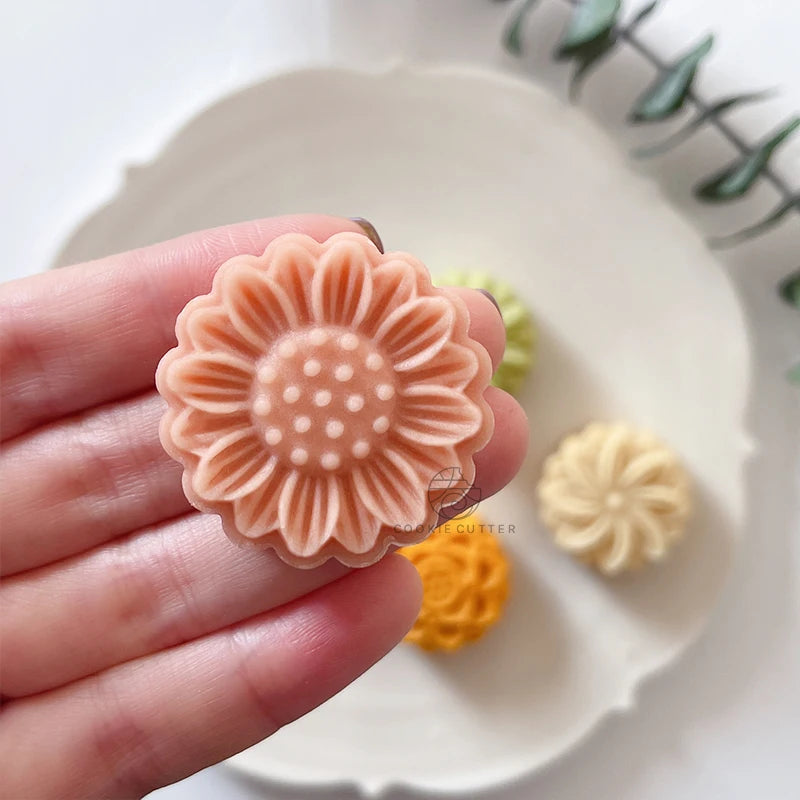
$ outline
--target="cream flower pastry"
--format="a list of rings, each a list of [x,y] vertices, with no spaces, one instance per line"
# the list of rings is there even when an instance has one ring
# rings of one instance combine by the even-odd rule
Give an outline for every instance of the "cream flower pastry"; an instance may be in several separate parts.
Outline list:
[[[210,293],[191,300],[176,320],[177,347],[163,356],[155,381],[168,406],[159,431],[164,449],[184,466],[183,488],[195,508],[220,515],[225,533],[237,543],[274,548],[287,563],[310,568],[332,557],[354,567],[376,562],[391,544],[419,541],[434,526],[438,514],[426,495],[431,478],[444,468],[458,467],[469,481],[474,479],[473,455],[490,440],[494,419],[482,396],[492,372],[486,351],[468,336],[468,312],[461,299],[432,286],[428,272],[416,258],[404,253],[381,254],[365,236],[343,232],[321,244],[299,233],[278,237],[261,256],[240,255],[219,268]]]
[[[554,534],[556,544],[610,576],[637,567],[644,563],[661,561],[683,534],[691,506],[689,479],[674,452],[652,434],[623,424],[592,423],[580,432],[565,438],[556,452],[547,459],[538,488],[542,519]]]
[[[477,289],[483,289],[491,293],[500,308],[506,332],[506,348],[501,362],[495,372],[492,381],[494,385],[514,395],[519,392],[534,363],[536,346],[536,329],[529,310],[513,289],[507,284],[482,271],[474,271],[450,270],[437,277],[437,282],[443,285],[462,286]]]
[[[423,583],[423,600],[420,614],[405,640],[428,650],[455,650],[480,638],[502,615],[509,593],[509,565],[499,541],[487,529],[478,515],[473,513],[465,518],[452,520],[442,525],[425,541],[399,551],[417,567]]]

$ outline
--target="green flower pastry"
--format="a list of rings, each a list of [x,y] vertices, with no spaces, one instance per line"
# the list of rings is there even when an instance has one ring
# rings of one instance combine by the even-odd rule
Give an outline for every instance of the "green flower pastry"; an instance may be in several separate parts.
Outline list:
[[[507,342],[504,356],[493,376],[492,384],[514,395],[518,393],[534,362],[536,342],[536,331],[530,312],[513,289],[507,284],[496,279],[487,273],[474,270],[450,270],[437,276],[437,284],[444,286],[457,286],[487,290],[494,296],[500,308],[506,331]]]

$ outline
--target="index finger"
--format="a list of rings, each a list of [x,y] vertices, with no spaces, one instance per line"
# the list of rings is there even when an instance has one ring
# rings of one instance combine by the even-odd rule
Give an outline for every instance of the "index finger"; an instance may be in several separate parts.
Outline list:
[[[166,242],[8,283],[0,288],[0,360],[4,370],[0,404],[0,439],[4,440],[71,413],[138,392],[152,385],[155,368],[161,356],[174,342],[175,317],[192,297],[208,292],[218,266],[236,254],[260,254],[275,237],[292,232],[307,233],[321,242],[342,230],[365,233],[365,228],[353,220],[323,215],[291,215],[247,222],[189,234]]]

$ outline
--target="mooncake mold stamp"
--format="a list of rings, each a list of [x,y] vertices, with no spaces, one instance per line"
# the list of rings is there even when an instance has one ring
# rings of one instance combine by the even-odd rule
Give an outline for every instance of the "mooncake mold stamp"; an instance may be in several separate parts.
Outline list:
[[[406,253],[381,254],[364,235],[343,232],[321,244],[302,234],[287,234],[273,241],[262,256],[239,255],[225,263],[216,274],[210,294],[191,300],[176,320],[177,347],[165,355],[157,369],[156,384],[169,405],[159,431],[165,450],[184,465],[183,487],[189,501],[200,510],[219,514],[226,534],[237,543],[273,547],[287,563],[309,568],[333,557],[353,567],[376,561],[392,543],[406,544],[423,538],[435,525],[438,513],[426,496],[430,479],[443,468],[458,467],[470,483],[474,478],[473,454],[489,442],[494,419],[482,396],[492,371],[486,351],[468,336],[468,312],[461,299],[432,286],[425,266]]]
[[[622,423],[609,424],[594,422],[578,433],[565,437],[556,452],[547,459],[538,488],[542,519],[553,533],[557,545],[608,575],[613,575],[664,559],[670,549],[683,535],[691,507],[690,482],[675,453],[651,433]]]
[[[532,316],[528,308],[513,288],[507,283],[483,271],[454,269],[445,272],[437,276],[437,284],[459,286],[489,291],[496,300],[502,315],[506,333],[506,346],[503,357],[492,378],[493,385],[516,396],[520,391],[535,362],[537,338],[536,329]]]
[[[414,564],[420,574],[423,585],[423,599],[421,612],[405,639],[428,651],[441,650],[453,651],[479,639],[502,615],[509,593],[509,565],[502,548],[477,514],[445,523],[423,542],[399,551]]]

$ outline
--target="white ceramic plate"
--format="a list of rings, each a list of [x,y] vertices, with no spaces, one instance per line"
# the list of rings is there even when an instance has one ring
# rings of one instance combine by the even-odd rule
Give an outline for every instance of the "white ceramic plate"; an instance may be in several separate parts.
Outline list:
[[[522,398],[532,422],[530,456],[515,484],[481,507],[487,519],[516,529],[504,538],[514,560],[514,589],[506,617],[483,641],[452,656],[429,656],[403,644],[334,700],[229,762],[252,775],[305,786],[350,782],[371,793],[398,784],[429,790],[474,790],[529,773],[564,753],[612,710],[629,708],[641,680],[672,663],[703,628],[717,600],[737,545],[744,506],[743,465],[748,448],[743,415],[749,391],[749,345],[740,306],[725,273],[710,255],[697,232],[666,202],[655,185],[633,174],[619,149],[584,114],[525,81],[482,70],[398,68],[371,74],[340,70],[308,70],[279,76],[222,100],[191,121],[150,165],[132,170],[121,192],[75,234],[59,260],[74,261],[215,224],[300,209],[365,214],[377,224],[388,247],[413,251],[433,270],[480,266],[513,283],[532,309],[541,331],[539,365]],[[594,419],[622,418],[653,428],[678,450],[697,481],[697,509],[686,541],[667,565],[611,582],[600,579],[557,552],[536,519],[531,498],[542,460],[564,434]]]

